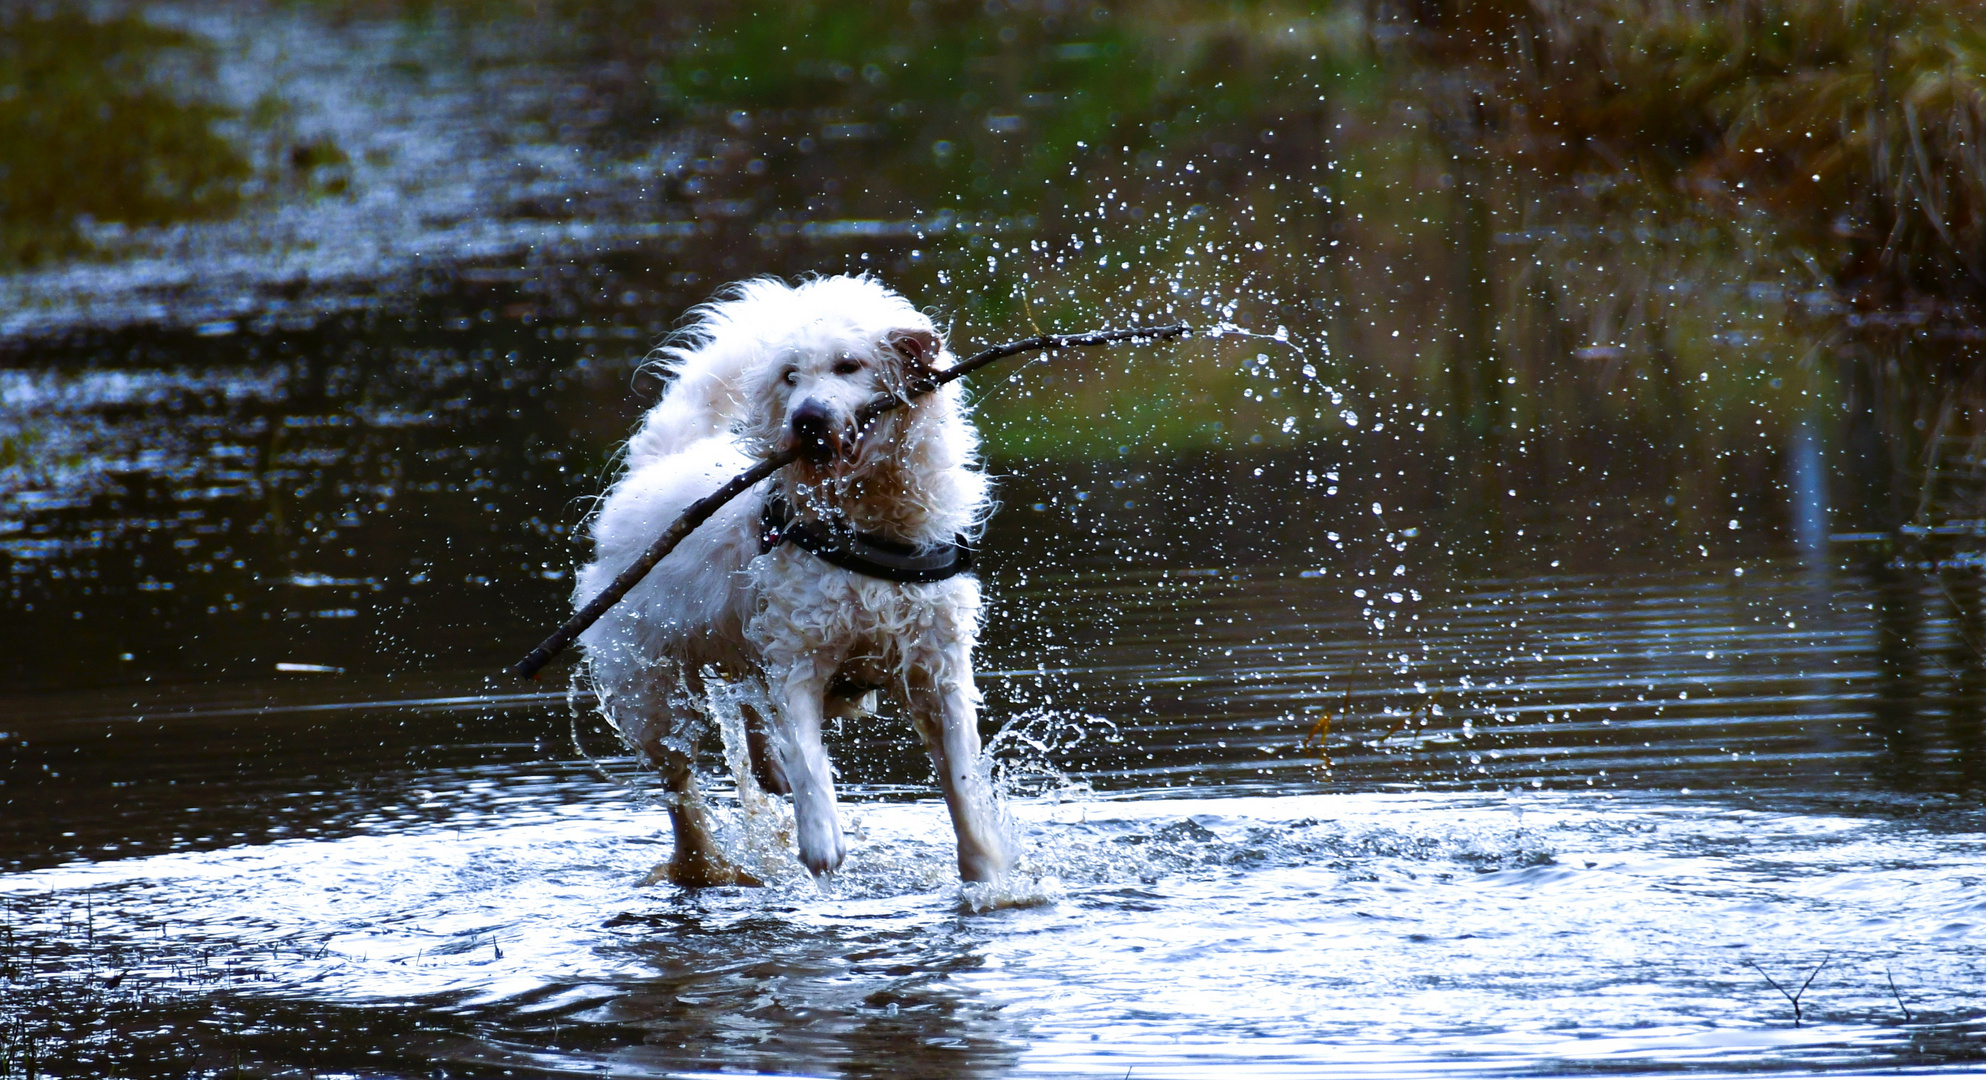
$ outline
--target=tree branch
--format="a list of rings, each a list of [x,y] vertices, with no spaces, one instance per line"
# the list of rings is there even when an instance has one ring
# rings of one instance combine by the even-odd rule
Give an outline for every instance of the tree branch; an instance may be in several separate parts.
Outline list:
[[[797,450],[786,450],[762,460],[709,495],[690,505],[672,526],[612,582],[512,668],[514,676],[534,679],[539,671],[623,597],[696,528],[727,503],[798,457]],[[943,371],[933,371],[913,384],[904,396],[887,395],[876,397],[857,410],[857,428],[864,428],[888,412],[1001,359],[1030,351],[1053,352],[1068,348],[1091,347],[1129,341],[1163,341],[1191,333],[1191,328],[1183,323],[1162,327],[1124,329],[1065,335],[1041,335],[989,348]]]

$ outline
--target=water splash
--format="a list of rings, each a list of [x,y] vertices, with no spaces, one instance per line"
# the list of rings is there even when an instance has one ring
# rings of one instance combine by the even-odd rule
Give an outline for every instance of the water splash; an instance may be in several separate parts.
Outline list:
[[[751,709],[761,716],[773,716],[773,704],[764,688],[754,680],[726,682],[713,670],[706,672],[707,709],[721,737],[725,761],[732,787],[728,803],[716,816],[720,823],[718,840],[725,853],[762,881],[798,882],[810,876],[795,856],[793,811],[784,800],[769,796],[760,786],[751,765],[745,711]]]

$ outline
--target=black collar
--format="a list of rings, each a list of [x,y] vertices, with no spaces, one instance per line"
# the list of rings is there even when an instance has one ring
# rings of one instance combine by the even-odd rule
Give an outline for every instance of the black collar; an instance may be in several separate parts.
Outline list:
[[[972,568],[972,552],[962,535],[950,543],[920,548],[881,536],[836,529],[823,525],[796,520],[780,494],[768,496],[761,513],[761,553],[768,552],[788,541],[831,564],[863,575],[900,583],[926,583],[940,581],[965,573]]]

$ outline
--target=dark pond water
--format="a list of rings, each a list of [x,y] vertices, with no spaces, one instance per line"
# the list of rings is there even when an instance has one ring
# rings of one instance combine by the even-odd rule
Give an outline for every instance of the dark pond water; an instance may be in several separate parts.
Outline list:
[[[1064,107],[1027,95],[1008,108],[972,96],[902,113],[871,75],[829,73],[849,101],[675,113],[650,131],[624,55],[585,68],[466,66],[422,35],[312,22],[308,11],[172,17],[229,44],[216,63],[247,90],[324,103],[352,196],[156,239],[157,250],[122,261],[10,278],[0,291],[0,1076],[1203,1076],[1958,1071],[1986,1068],[1986,584],[1965,539],[1911,541],[1894,507],[1917,495],[1872,483],[1853,420],[1819,423],[1791,364],[1699,381],[1733,397],[1712,418],[1606,413],[1622,350],[1524,371],[1508,393],[1529,426],[1497,438],[1458,435],[1413,377],[1442,320],[1415,323],[1443,254],[1414,224],[1449,179],[1363,191],[1342,175],[1394,152],[1326,131],[1259,128],[1237,80],[1206,111],[1234,130],[1164,168],[1169,144],[1105,147],[1052,199],[995,189],[988,177],[1060,178],[1000,141]],[[1011,369],[979,381],[1002,504],[981,565],[994,602],[980,657],[987,736],[1022,864],[1008,883],[961,890],[927,767],[906,725],[886,714],[829,736],[853,821],[847,868],[811,882],[775,836],[783,809],[745,799],[707,762],[730,844],[772,883],[758,890],[640,887],[669,853],[652,786],[568,689],[569,666],[528,685],[500,673],[563,617],[588,500],[610,481],[617,444],[661,387],[640,362],[693,303],[743,274],[871,270],[945,314],[960,350],[1020,335],[1035,311],[1002,297],[1018,273],[1059,328],[1179,313],[1264,331],[1286,323],[1300,354],[1250,337]],[[1062,89],[1068,123],[1051,150],[1086,148],[1131,106],[1104,68]],[[1755,299],[1734,291],[1706,356],[1733,340],[1788,354]],[[1290,210],[1273,179],[1329,165],[1344,211]],[[1047,44],[1058,64],[1114,58],[1117,38],[1071,21]],[[1357,236],[1336,279],[1298,242]],[[1364,310],[1335,310],[1319,291],[1369,275]]]
[[[1854,539],[1802,549],[1780,473],[1728,492],[1748,512],[1711,547],[1681,543],[1660,485],[1638,476],[1632,447],[1583,446],[1589,479],[1526,476],[1489,510],[1417,443],[1362,438],[1292,450],[1001,462],[1003,510],[985,547],[996,612],[981,660],[1022,870],[998,891],[962,894],[916,743],[898,720],[853,722],[832,737],[858,837],[846,874],[819,888],[763,838],[781,810],[731,807],[732,843],[772,872],[768,889],[689,894],[635,884],[667,852],[663,820],[638,772],[562,688],[495,675],[561,614],[578,523],[619,436],[653,389],[634,364],[680,294],[604,304],[663,272],[626,257],[584,267],[564,316],[500,316],[523,274],[474,269],[350,314],[226,333],[90,332],[16,348],[3,372],[8,423],[62,449],[67,468],[9,492],[3,859],[10,986],[33,1002],[56,1071],[317,1070],[359,1075],[765,1070],[816,1075],[1197,1075],[1241,1064],[1260,1074],[1954,1068],[1980,1061],[1986,687],[1980,581],[1964,569],[1925,570]],[[1798,1024],[1764,974],[1794,989],[1818,966]]]

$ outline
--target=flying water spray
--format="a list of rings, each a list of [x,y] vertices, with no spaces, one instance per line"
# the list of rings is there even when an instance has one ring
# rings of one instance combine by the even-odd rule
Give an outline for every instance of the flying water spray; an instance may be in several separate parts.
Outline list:
[[[520,678],[533,678],[552,659],[617,603],[687,536],[720,508],[799,457],[798,448],[774,453],[732,479],[715,492],[692,504],[646,551],[557,630],[510,670]],[[942,371],[926,370],[903,395],[879,395],[857,411],[856,428],[863,431],[886,413],[996,361],[1026,352],[1051,352],[1072,348],[1092,347],[1132,341],[1165,341],[1192,333],[1186,323],[1163,326],[1099,331],[1066,335],[1044,334],[992,347]]]

